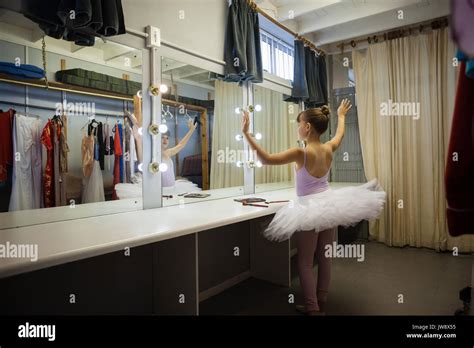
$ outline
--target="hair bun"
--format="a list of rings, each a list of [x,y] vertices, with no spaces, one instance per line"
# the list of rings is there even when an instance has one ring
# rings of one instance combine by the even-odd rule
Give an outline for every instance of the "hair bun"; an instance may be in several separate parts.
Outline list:
[[[328,106],[325,105],[321,107],[321,111],[325,116],[329,116],[330,112],[330,108],[329,110]]]

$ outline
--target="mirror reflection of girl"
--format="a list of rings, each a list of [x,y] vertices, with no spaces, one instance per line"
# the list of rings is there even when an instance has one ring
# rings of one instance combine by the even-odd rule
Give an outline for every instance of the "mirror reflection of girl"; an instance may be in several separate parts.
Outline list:
[[[376,219],[382,211],[386,196],[375,179],[363,185],[347,187],[335,190],[329,188],[328,179],[334,152],[340,147],[345,131],[345,118],[352,105],[344,98],[338,109],[338,126],[335,136],[325,144],[320,141],[320,137],[327,130],[329,122],[329,110],[327,106],[305,110],[299,114],[297,118],[299,139],[305,141],[305,148],[296,147],[276,154],[270,154],[261,147],[249,132],[250,121],[248,112],[244,111],[242,131],[249,144],[264,165],[283,165],[295,162],[296,192],[298,197],[295,201],[281,207],[264,233],[265,237],[274,241],[288,240],[296,231],[299,276],[305,304],[297,306],[297,310],[309,315],[320,315],[325,313],[331,274],[331,259],[325,256],[326,246],[332,247],[335,240],[335,233],[338,225],[346,226],[355,225],[358,221]],[[315,252],[318,264],[318,278],[316,283],[313,272],[313,260]]]
[[[197,125],[190,119],[187,124],[189,129],[185,136],[182,138],[176,146],[169,148],[169,132],[163,134],[162,139],[162,162],[167,164],[168,169],[164,172],[162,172],[162,186],[168,188],[168,190],[172,188],[180,193],[187,192],[196,191],[201,190],[196,185],[189,181],[180,180],[176,181],[175,174],[174,164],[171,156],[174,156],[183,150],[196,129]]]

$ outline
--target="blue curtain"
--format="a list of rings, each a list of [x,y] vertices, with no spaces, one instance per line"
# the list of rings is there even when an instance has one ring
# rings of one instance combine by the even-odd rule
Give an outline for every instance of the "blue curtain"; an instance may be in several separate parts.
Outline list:
[[[125,33],[125,28],[124,15],[121,0],[49,0],[45,1],[35,0],[20,0],[16,1],[6,0],[0,0],[0,8],[4,8],[21,13],[27,18],[38,24],[41,29],[47,35],[57,39],[62,39],[75,42],[76,45],[87,46],[94,46],[96,36],[103,36],[108,37]],[[74,12],[74,16],[70,15]]]
[[[319,107],[328,103],[326,61],[325,56],[319,55],[308,47],[305,47],[303,42],[299,40],[295,40],[294,47],[295,51],[294,74],[294,78],[292,92],[292,96],[285,96],[285,101],[296,102],[305,101],[307,107]]]
[[[233,0],[229,8],[227,27],[226,29],[224,59],[226,63],[224,70],[224,75],[221,79],[228,82],[243,82],[250,81],[254,83],[259,83],[263,82],[263,68],[261,54],[259,17],[254,7],[249,5],[246,0]]]

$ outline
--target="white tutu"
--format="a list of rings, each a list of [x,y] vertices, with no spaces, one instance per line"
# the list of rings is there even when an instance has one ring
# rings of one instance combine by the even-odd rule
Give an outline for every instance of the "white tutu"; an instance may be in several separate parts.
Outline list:
[[[173,186],[167,187],[163,187],[163,194],[165,195],[169,195],[187,193],[202,191],[202,189],[198,187],[198,185],[188,180],[180,179],[179,179],[175,181],[175,185]]]
[[[83,177],[82,198],[82,203],[90,203],[101,202],[105,201],[105,198],[103,182],[103,177],[99,162],[100,161],[94,160],[93,169],[89,177]]]
[[[334,190],[330,189],[320,193],[298,197],[295,201],[291,201],[277,211],[273,219],[267,228],[263,233],[266,238],[273,241],[283,241],[289,239],[295,232],[312,230],[319,232],[339,226],[347,227],[352,226],[363,220],[370,220],[378,218],[383,208],[386,198],[386,194],[378,184],[376,179],[365,184],[357,186],[346,187]]]

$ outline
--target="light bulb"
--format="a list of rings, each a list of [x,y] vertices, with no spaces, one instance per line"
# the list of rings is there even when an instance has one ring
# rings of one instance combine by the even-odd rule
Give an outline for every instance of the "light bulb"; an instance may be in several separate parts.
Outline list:
[[[241,167],[243,167],[244,163],[241,161],[237,161],[236,164],[236,166],[240,168]]]
[[[237,141],[241,141],[243,138],[244,137],[240,134],[237,134],[235,137],[235,138]]]
[[[240,114],[241,112],[240,106],[239,108],[238,106],[235,110],[236,115],[237,114]]]
[[[137,97],[141,99],[142,97],[142,93],[140,89],[139,92],[138,90],[136,94],[137,96]]]
[[[166,172],[168,168],[168,165],[165,163],[160,163],[159,166],[159,171],[162,172]]]
[[[159,90],[160,88],[160,92],[163,93],[167,93],[168,91],[168,86],[165,84],[161,84]]]
[[[138,130],[139,135],[143,135],[143,130],[141,126]]]
[[[159,132],[162,133],[162,134],[167,132],[168,130],[168,128],[166,124],[162,124],[160,125],[159,126]]]
[[[261,161],[257,161],[256,164],[257,167],[260,168],[263,166],[262,162]]]
[[[141,164],[138,164],[138,170],[141,172],[143,172],[143,163],[139,163]]]
[[[255,106],[255,111],[260,112],[262,110],[262,106],[258,104]]]
[[[260,133],[256,133],[255,136],[256,139],[258,140],[262,139],[262,134]]]

